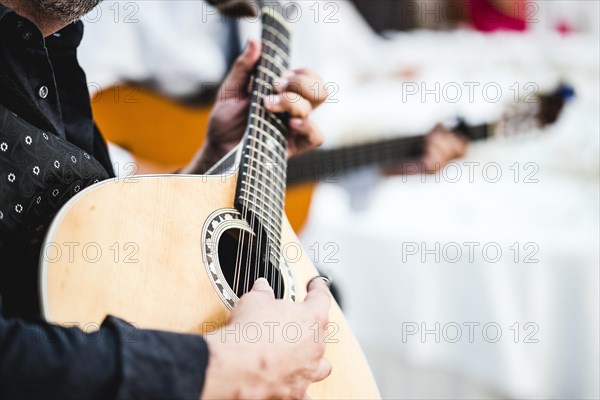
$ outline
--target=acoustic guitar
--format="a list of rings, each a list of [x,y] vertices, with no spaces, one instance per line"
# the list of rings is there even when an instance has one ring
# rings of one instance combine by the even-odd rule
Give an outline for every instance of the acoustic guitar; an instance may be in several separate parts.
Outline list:
[[[199,107],[172,100],[144,87],[131,85],[116,85],[97,94],[92,101],[95,120],[108,140],[129,150],[136,158],[135,165],[120,166],[128,172],[138,172],[154,174],[175,171],[188,163],[205,138],[205,132],[201,128],[207,125],[211,108],[207,105]],[[285,212],[295,232],[300,232],[308,216],[314,187],[318,183],[337,183],[342,175],[358,168],[389,163],[418,160],[425,148],[425,135],[366,141],[324,150],[315,150],[293,157],[288,164]],[[538,97],[532,102],[522,102],[509,107],[499,121],[476,125],[469,125],[463,122],[456,125],[452,131],[470,141],[476,141],[513,136],[555,122],[561,112],[566,100],[574,94],[569,86],[562,85],[552,92]],[[165,137],[169,140],[169,146],[164,146]]]
[[[257,278],[264,277],[271,283],[277,298],[295,302],[305,299],[307,282],[318,274],[300,244],[284,214],[287,161],[286,125],[283,116],[270,113],[262,106],[263,99],[272,92],[274,79],[288,68],[290,32],[283,18],[273,6],[262,8],[262,53],[252,81],[251,104],[247,129],[240,146],[210,173],[203,176],[143,176],[102,182],[82,192],[63,207],[52,224],[45,240],[40,269],[42,309],[46,320],[59,324],[88,326],[101,323],[107,315],[117,316],[139,327],[189,333],[206,334],[225,323],[231,309]],[[309,395],[314,399],[379,398],[379,393],[368,364],[338,305],[334,302],[331,307],[329,338],[325,356],[333,364],[333,372],[328,378],[309,387]],[[64,257],[51,257],[47,250],[58,247],[77,249]]]

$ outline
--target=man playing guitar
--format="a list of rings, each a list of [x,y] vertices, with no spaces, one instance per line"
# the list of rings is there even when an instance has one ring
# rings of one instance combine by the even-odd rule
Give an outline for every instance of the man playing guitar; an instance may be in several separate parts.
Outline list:
[[[323,357],[325,347],[322,341],[315,341],[310,326],[327,323],[330,295],[325,280],[311,280],[307,299],[300,303],[277,302],[267,282],[261,278],[233,310],[223,335],[211,335],[207,342],[200,336],[141,330],[115,318],[108,318],[96,333],[87,333],[80,329],[59,327],[35,319],[39,312],[36,275],[39,250],[50,219],[69,198],[93,183],[114,176],[103,139],[93,123],[85,77],[75,59],[83,28],[78,20],[102,0],[0,0],[0,180],[0,294],[4,303],[0,320],[0,398],[304,398],[309,384],[327,378],[332,368]],[[180,172],[199,175],[237,144],[243,133],[249,105],[247,94],[248,80],[260,53],[260,43],[252,40],[235,63],[220,92],[210,123],[207,141],[192,163]],[[289,113],[291,133],[288,144],[291,154],[319,145],[322,137],[318,129],[308,118],[309,114],[325,100],[326,90],[313,91],[309,88],[324,84],[311,70],[287,71],[279,80],[278,93],[264,102],[269,111]],[[248,343],[226,334],[228,327],[248,323],[300,323],[306,334],[294,344],[278,336],[263,335],[258,343]],[[281,95],[286,91],[295,92],[294,96]]]

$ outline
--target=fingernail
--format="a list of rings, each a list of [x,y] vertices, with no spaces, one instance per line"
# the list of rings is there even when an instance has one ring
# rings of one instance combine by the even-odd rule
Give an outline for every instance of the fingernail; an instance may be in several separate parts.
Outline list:
[[[295,75],[293,71],[288,70],[284,72],[283,72],[281,76],[281,78],[288,79],[290,79]]]
[[[246,43],[246,45],[243,52],[245,54],[249,54],[254,47],[255,46],[255,42],[252,40],[248,40]]]
[[[291,118],[289,122],[291,127],[294,128],[300,128],[303,126],[304,122],[304,120],[297,118]]]
[[[310,287],[313,282],[319,280],[323,281],[330,289],[332,281],[330,278],[323,276],[316,276],[309,281],[307,285],[307,289],[310,290]]]
[[[277,104],[281,103],[281,96],[275,95],[271,95],[267,97],[267,102],[273,105],[277,105]]]
[[[264,278],[259,278],[254,284],[252,290],[261,291],[267,291],[271,290],[271,286],[270,286],[268,281]]]

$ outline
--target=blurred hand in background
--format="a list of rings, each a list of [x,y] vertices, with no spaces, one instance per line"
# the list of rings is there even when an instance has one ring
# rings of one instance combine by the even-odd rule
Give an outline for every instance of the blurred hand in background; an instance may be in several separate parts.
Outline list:
[[[426,135],[423,154],[420,159],[411,161],[388,165],[383,168],[385,175],[388,175],[426,173],[431,174],[438,172],[447,164],[453,160],[462,157],[466,154],[468,147],[468,143],[466,139],[449,130],[442,125],[438,123],[431,132]]]

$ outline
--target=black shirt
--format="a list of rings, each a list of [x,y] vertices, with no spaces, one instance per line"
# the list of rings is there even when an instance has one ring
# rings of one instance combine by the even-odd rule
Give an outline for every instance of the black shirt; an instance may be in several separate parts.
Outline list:
[[[198,398],[202,390],[208,355],[206,344],[200,336],[140,330],[115,318],[108,318],[97,333],[87,334],[78,329],[53,326],[39,320],[38,275],[37,267],[41,241],[50,217],[71,197],[86,186],[113,175],[106,145],[93,122],[86,79],[76,59],[76,49],[82,39],[83,23],[76,22],[45,39],[35,24],[0,3],[0,231],[0,398]]]

